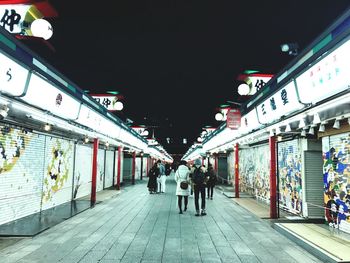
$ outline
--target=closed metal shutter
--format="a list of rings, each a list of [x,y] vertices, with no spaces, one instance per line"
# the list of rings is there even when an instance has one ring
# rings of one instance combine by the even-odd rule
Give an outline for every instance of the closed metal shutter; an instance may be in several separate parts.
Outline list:
[[[132,158],[130,157],[125,157],[123,161],[123,180],[131,180],[132,168]]]
[[[106,153],[106,157],[105,174],[105,181],[104,188],[108,188],[112,186],[113,186],[114,165],[114,151],[111,151],[107,150]]]
[[[98,149],[97,163],[97,167],[96,190],[98,192],[103,190],[103,185],[105,174],[105,150],[101,149]]]
[[[239,175],[240,191],[253,195],[257,198],[269,203],[270,195],[270,181],[269,177],[270,173],[270,166],[269,145],[263,145],[246,149],[241,149],[239,152]]]
[[[228,172],[227,170],[228,178],[228,183],[233,185],[234,183],[235,166],[235,156],[234,152],[230,152],[227,157],[227,166]]]
[[[226,179],[228,178],[227,173],[227,158],[225,157],[219,157],[218,160],[218,180],[223,183],[227,184],[228,180]]]
[[[74,175],[73,198],[75,199],[80,198],[91,194],[91,188],[92,166],[92,148],[88,146],[82,145],[77,145],[76,148],[75,169]]]
[[[278,143],[278,167],[279,189],[279,204],[280,208],[292,213],[297,214],[302,214],[302,178],[303,180],[302,171],[302,154],[300,144],[300,140],[292,140],[290,141],[282,142]]]
[[[141,158],[137,157],[139,158],[136,158],[135,165],[135,179],[140,179],[141,169]]]
[[[307,209],[308,217],[313,218],[321,218],[324,216],[323,201],[323,191],[322,193],[323,185],[323,181],[321,180],[322,170],[322,153],[317,151],[305,151],[304,154],[305,174],[304,178],[305,182],[305,202],[307,205]]]
[[[43,183],[45,147],[45,136],[36,134],[19,129],[2,127],[0,134],[0,224],[8,222],[40,211],[41,203],[41,198]]]
[[[42,209],[44,210],[58,205],[72,200],[72,196],[73,175],[74,155],[74,149],[75,147],[74,142],[67,140],[46,136],[45,168],[44,177],[42,199]]]

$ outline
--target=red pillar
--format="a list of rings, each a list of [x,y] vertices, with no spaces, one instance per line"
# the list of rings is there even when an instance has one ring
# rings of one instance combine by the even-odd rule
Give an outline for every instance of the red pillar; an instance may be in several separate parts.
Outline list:
[[[239,146],[237,142],[235,145],[234,152],[235,150],[235,197],[238,198],[239,198]]]
[[[92,170],[92,182],[91,191],[91,195],[90,202],[91,200],[91,205],[94,205],[96,202],[96,191],[97,173],[97,156],[98,152],[99,140],[96,138],[95,137],[93,144],[93,151]]]
[[[136,158],[136,152],[133,152],[132,159],[132,183],[134,186],[135,182],[135,174]]]
[[[273,136],[269,138],[270,154],[270,218],[273,219],[277,218],[277,210],[276,203],[277,199],[276,182],[276,138],[277,137]]]
[[[120,185],[121,169],[121,160],[122,148],[120,145],[118,148],[118,161],[117,166],[118,164],[117,171],[117,180],[116,189],[119,190],[120,190]]]

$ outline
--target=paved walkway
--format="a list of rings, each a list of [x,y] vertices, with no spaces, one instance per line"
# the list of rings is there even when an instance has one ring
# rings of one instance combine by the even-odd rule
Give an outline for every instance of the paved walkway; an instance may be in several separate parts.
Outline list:
[[[193,197],[189,199],[189,210],[182,215],[178,214],[173,178],[168,178],[167,185],[167,193],[158,195],[149,195],[146,188],[146,182],[124,188],[116,198],[111,198],[84,212],[30,239],[24,239],[0,251],[0,262],[7,262],[133,262],[271,262],[320,262],[320,261],[288,239],[277,232],[266,222],[260,219],[218,192],[214,196],[214,200],[207,200],[207,216],[194,217]]]

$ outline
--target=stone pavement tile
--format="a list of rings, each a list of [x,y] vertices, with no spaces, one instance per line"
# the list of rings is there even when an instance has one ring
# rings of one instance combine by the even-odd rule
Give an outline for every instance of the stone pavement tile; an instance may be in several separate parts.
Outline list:
[[[202,262],[201,258],[199,257],[182,257],[181,262],[184,263],[197,263]]]
[[[129,246],[129,244],[122,244],[116,243],[118,244],[114,244],[108,252],[104,255],[103,259],[122,259],[122,258],[127,250]]]
[[[231,246],[234,250],[238,256],[245,255],[253,255],[253,253],[245,243],[241,242],[240,243],[233,241],[231,241],[229,242]]]
[[[98,262],[99,263],[119,263],[120,261],[121,260],[111,259],[103,259]]]
[[[125,257],[121,260],[120,261],[120,262],[125,263],[136,263],[141,262],[142,258],[140,257],[141,258],[135,257]]]
[[[220,263],[223,262],[219,259],[221,258],[213,258],[207,257],[209,258],[203,258],[202,256],[202,262],[205,263]]]
[[[103,258],[106,253],[107,252],[101,251],[89,251],[81,260],[80,262],[97,262]]]
[[[241,255],[238,255],[241,262],[244,263],[258,263],[260,262],[256,256],[252,255],[245,255],[239,254]]]
[[[181,263],[181,256],[172,254],[165,254],[164,256],[163,254],[162,261],[162,262]]]
[[[238,257],[234,250],[230,247],[216,247],[218,253],[221,259],[234,259],[232,260],[238,259]]]

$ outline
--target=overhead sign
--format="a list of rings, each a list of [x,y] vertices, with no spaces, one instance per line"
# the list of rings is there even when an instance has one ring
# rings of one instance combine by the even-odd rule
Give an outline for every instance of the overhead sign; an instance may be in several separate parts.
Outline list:
[[[237,130],[241,125],[241,114],[239,110],[237,109],[229,109],[227,112],[227,117],[226,121],[227,127],[228,128],[235,130]]]
[[[25,88],[28,75],[29,71],[27,69],[8,57],[1,53],[0,54],[0,91],[9,94],[13,96],[19,96],[23,94]]]
[[[273,76],[272,74],[252,73],[254,74],[243,74],[239,75],[237,79],[243,81],[249,86],[249,90],[245,91],[244,94],[239,94],[242,95],[253,95],[264,87],[266,84]]]
[[[18,34],[22,32],[22,26],[25,19],[25,17],[31,6],[32,5],[0,5],[0,26],[1,26],[11,33],[13,33]]]
[[[325,57],[309,69],[296,78],[297,87],[300,96],[300,100],[304,103],[315,103],[338,93],[349,88],[350,80],[350,40]]]
[[[63,92],[48,81],[39,76],[35,74],[32,74],[30,80],[27,91],[25,95],[22,99],[26,102],[32,105],[43,109],[63,118],[68,119],[74,120],[78,117],[79,113],[80,106],[80,102],[67,94]]]
[[[279,119],[283,116],[289,116],[287,115],[304,107],[300,102],[299,102],[294,82],[293,81],[289,83],[276,93],[271,96],[262,103],[257,106],[257,110],[259,122],[263,124],[267,124]]]
[[[99,103],[103,106],[109,111],[117,111],[121,110],[120,105],[120,97],[119,95],[101,94],[91,94],[92,97]]]

